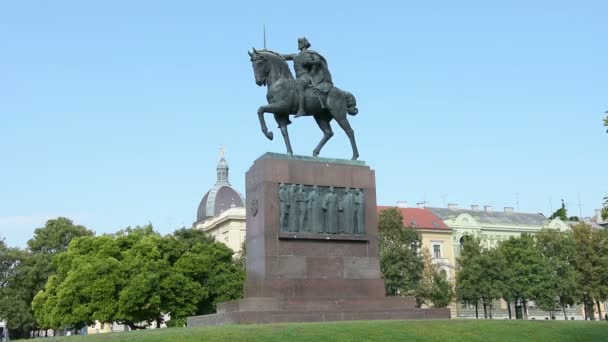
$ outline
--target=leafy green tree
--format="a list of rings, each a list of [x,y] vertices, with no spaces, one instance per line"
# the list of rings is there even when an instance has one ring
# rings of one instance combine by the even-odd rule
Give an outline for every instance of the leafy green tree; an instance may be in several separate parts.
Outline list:
[[[473,237],[465,236],[458,260],[459,268],[456,273],[456,298],[464,305],[473,305],[475,309],[476,318],[479,319],[478,308],[478,304],[480,300],[480,295],[475,284],[480,277],[481,270],[477,261],[481,255],[481,249],[480,240]]]
[[[380,267],[385,281],[386,295],[391,296],[400,295],[405,296],[414,295],[417,287],[421,279],[423,267],[422,259],[418,254],[418,249],[422,240],[418,231],[404,227],[403,223],[403,219],[399,211],[394,208],[381,211],[379,218]]]
[[[593,305],[596,303],[599,315],[599,319],[602,319],[602,314],[600,302],[605,301],[608,294],[608,240],[607,231],[603,230],[596,230],[584,223],[578,223],[572,230],[576,248],[576,252],[574,263],[576,269],[580,275],[580,279],[579,286],[581,294],[581,300],[585,307],[586,318],[594,319]]]
[[[27,257],[27,253],[17,248],[12,248],[7,246],[4,240],[0,240],[0,320],[5,320],[12,337],[26,337],[28,330],[35,326],[35,322],[27,301],[27,292],[20,288],[19,276],[22,271],[24,262]]]
[[[423,264],[423,268],[421,278],[415,290],[415,296],[417,307],[421,307],[422,305],[427,303],[431,300],[433,291],[435,276],[438,270],[436,265],[433,264],[431,255],[429,249],[423,247],[421,254]]]
[[[434,279],[433,286],[430,298],[434,308],[445,308],[451,303],[454,296],[454,292],[452,284],[440,273],[434,273]]]
[[[28,248],[22,251],[12,250],[19,255],[12,269],[12,273],[3,289],[4,295],[0,297],[0,312],[4,312],[9,317],[7,321],[13,337],[28,337],[30,330],[40,327],[40,322],[36,322],[34,313],[31,306],[34,296],[42,289],[49,278],[56,272],[56,268],[52,261],[54,256],[58,253],[65,251],[70,242],[75,238],[94,234],[84,227],[77,225],[67,218],[60,217],[56,219],[48,220],[44,227],[36,229],[33,238],[28,241]]]
[[[116,316],[119,309],[117,297],[121,288],[125,282],[125,278],[120,266],[121,252],[118,242],[111,236],[106,235],[98,237],[86,237],[75,240],[69,247],[67,251],[56,256],[55,260],[58,270],[48,281],[44,290],[39,292],[34,299],[32,305],[38,321],[45,328],[59,328],[68,325],[78,327],[92,324],[96,321],[106,322],[123,321]]]
[[[34,237],[27,242],[29,250],[34,253],[45,253],[50,255],[54,255],[67,249],[71,241],[75,238],[85,236],[92,236],[93,232],[89,230],[85,227],[80,225],[75,225],[70,219],[63,217],[59,217],[56,219],[52,219],[47,221],[44,227],[38,228],[34,231]]]
[[[492,305],[495,300],[501,298],[504,282],[505,263],[501,253],[495,249],[487,249],[481,248],[479,240],[470,238],[465,243],[459,260],[461,268],[457,275],[457,288],[461,298],[464,303],[469,303],[473,299],[482,304],[484,311],[484,318],[492,318]]]
[[[247,247],[246,249],[247,245],[245,240],[241,245],[241,250],[236,257],[235,261],[236,265],[242,269],[244,271],[246,271]]]
[[[554,287],[546,292],[539,303],[542,308],[547,308],[551,311],[556,305],[562,310],[565,320],[567,320],[566,307],[575,303],[578,297],[580,276],[575,267],[576,247],[574,237],[571,232],[562,232],[551,229],[543,229],[535,235],[536,241],[536,245],[540,252],[542,257],[552,270],[550,284]]]
[[[605,119],[604,120],[604,126],[608,126],[608,114]],[[608,111],[606,111],[607,115],[608,113]],[[607,131],[608,133],[608,130]]]
[[[482,249],[481,254],[477,260],[478,265],[480,272],[480,277],[476,285],[484,310],[484,314],[485,318],[492,318],[491,313],[493,302],[502,296],[505,279],[506,262],[500,250],[496,249]]]
[[[521,304],[525,308],[530,300],[541,299],[543,294],[553,287],[551,283],[551,265],[545,262],[536,246],[533,236],[527,234],[523,234],[519,237],[512,237],[508,240],[502,242],[499,246],[500,251],[505,258],[506,268],[510,271],[509,278],[504,280],[504,284],[508,297],[513,299]],[[524,308],[524,318],[528,317]]]
[[[563,221],[565,222],[568,221],[568,215],[566,207],[563,198],[561,201],[561,207],[554,212],[549,218],[552,219],[558,218]]]
[[[218,302],[239,298],[242,294],[244,272],[233,263],[231,250],[199,231],[183,229],[164,237],[154,231],[151,225],[141,227],[128,228],[115,234],[77,239],[69,247],[67,251],[58,255],[55,259],[58,269],[57,275],[50,278],[44,291],[39,292],[32,305],[38,318],[46,327],[83,326],[97,321],[123,323],[134,329],[142,328],[137,323],[155,321],[160,324],[165,313],[172,317],[168,325],[177,326],[183,325],[187,316],[212,312]]]
[[[445,308],[450,304],[454,294],[452,284],[447,280],[445,275],[440,272],[437,265],[432,262],[432,258],[428,248],[422,248],[423,269],[421,279],[415,291],[416,302],[418,307],[430,302],[436,308]]]

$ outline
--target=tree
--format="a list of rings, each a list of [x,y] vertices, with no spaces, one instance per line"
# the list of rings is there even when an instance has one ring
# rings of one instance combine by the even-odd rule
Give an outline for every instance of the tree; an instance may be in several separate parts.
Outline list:
[[[75,238],[85,236],[92,236],[93,232],[80,225],[74,225],[70,219],[63,217],[59,217],[56,219],[52,219],[47,221],[44,227],[35,229],[34,237],[27,242],[29,250],[34,253],[45,253],[48,255],[54,255],[67,249],[71,241]]]
[[[552,288],[551,283],[551,265],[544,260],[536,247],[534,237],[528,234],[523,234],[519,237],[512,237],[508,240],[502,242],[499,246],[500,251],[504,257],[506,268],[510,273],[508,278],[504,280],[505,291],[508,297],[519,303],[523,306],[523,317],[527,318],[526,306],[528,301],[543,298],[543,293],[547,293],[548,289]]]
[[[421,241],[420,233],[415,230],[404,227],[403,223],[403,219],[399,211],[394,208],[381,211],[379,218],[380,267],[385,281],[386,295],[391,296],[400,295],[405,296],[414,294],[422,275],[423,265],[422,258],[418,255],[418,251]]]
[[[246,249],[247,244],[245,240],[241,245],[241,250],[237,255],[235,259],[235,264],[239,267],[244,271],[246,271],[247,247]]]
[[[586,318],[594,319],[594,312],[593,307],[595,302],[598,309],[599,319],[602,319],[602,314],[600,301],[605,301],[608,294],[608,240],[607,231],[603,230],[595,230],[585,223],[580,223],[572,228],[573,236],[575,242],[576,252],[574,260],[574,265],[580,276],[579,286],[581,297],[585,310]]]
[[[421,255],[423,263],[423,268],[421,278],[415,290],[415,296],[417,307],[420,307],[424,304],[431,300],[433,291],[435,276],[437,273],[437,266],[433,264],[430,252],[428,249],[423,247],[422,250]]]
[[[34,320],[25,295],[28,293],[19,287],[19,275],[22,270],[23,264],[27,254],[23,251],[16,248],[12,248],[7,246],[4,240],[0,240],[0,320],[7,320],[7,329],[11,330],[11,336],[16,337],[26,337],[27,330],[34,326]]]
[[[233,261],[230,249],[202,232],[189,229],[183,229],[164,237],[154,231],[151,225],[140,227],[128,228],[113,235],[80,238],[71,243],[67,251],[55,257],[58,268],[57,274],[49,279],[44,290],[38,293],[32,305],[38,318],[46,327],[83,326],[97,321],[123,323],[134,329],[142,328],[137,323],[155,321],[159,326],[165,313],[171,317],[170,325],[177,326],[183,325],[187,316],[214,312],[216,303],[241,298],[244,273]]]
[[[432,290],[430,298],[434,308],[445,308],[451,303],[454,296],[454,292],[452,284],[440,273],[434,273],[434,285]]]
[[[485,318],[492,318],[492,306],[494,301],[501,298],[505,279],[505,275],[506,263],[500,250],[494,249],[483,249],[476,262],[478,263],[480,277],[477,282],[476,285],[484,310],[484,314]]]
[[[464,305],[471,305],[475,306],[475,310],[476,318],[479,318],[478,313],[478,304],[480,299],[480,295],[476,288],[476,283],[480,276],[481,271],[477,262],[476,261],[481,254],[480,240],[476,238],[465,236],[464,239],[464,243],[460,252],[460,256],[457,261],[459,265],[459,268],[456,274],[456,295],[459,301]]]
[[[536,234],[536,245],[540,252],[542,257],[552,270],[550,284],[554,287],[544,295],[538,306],[552,310],[555,304],[562,309],[564,316],[564,320],[568,319],[566,312],[567,305],[573,305],[578,297],[579,280],[580,276],[574,267],[575,263],[576,249],[574,238],[571,232],[562,232],[551,229],[544,229]],[[557,304],[554,297],[550,296],[554,294],[557,298]]]
[[[568,216],[566,207],[563,198],[561,201],[561,207],[554,212],[549,218],[552,219],[558,218],[563,221],[565,222],[568,221]]]
[[[74,225],[72,221],[66,218],[60,217],[46,222],[45,226],[35,230],[34,237],[28,241],[28,249],[20,251],[14,248],[11,253],[16,256],[12,271],[3,289],[4,294],[0,298],[0,311],[9,316],[8,322],[12,337],[29,337],[29,331],[41,325],[36,321],[31,305],[34,296],[42,289],[49,278],[56,272],[56,268],[52,261],[54,256],[58,253],[65,251],[70,242],[75,238],[83,236],[89,236],[94,233],[81,226]]]
[[[484,311],[484,318],[492,318],[492,307],[494,300],[499,299],[502,293],[504,272],[504,264],[502,256],[497,249],[482,249],[478,239],[470,238],[466,240],[459,260],[461,268],[457,275],[457,288],[460,295],[460,299],[466,304],[475,299],[476,311],[477,317],[477,302],[481,301]]]
[[[604,126],[608,126],[608,114],[605,119],[604,120]],[[608,111],[606,111],[607,115],[608,113]],[[608,133],[608,130],[607,131]]]
[[[421,279],[415,291],[416,302],[418,307],[430,302],[434,308],[444,308],[449,305],[453,297],[454,292],[451,283],[446,278],[445,273],[441,273],[437,265],[433,263],[429,249],[422,247],[423,270]]]

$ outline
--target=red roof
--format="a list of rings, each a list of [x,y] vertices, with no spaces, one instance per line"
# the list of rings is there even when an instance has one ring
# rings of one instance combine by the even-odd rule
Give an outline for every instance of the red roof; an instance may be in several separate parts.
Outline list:
[[[405,208],[390,206],[377,206],[377,212],[379,213],[384,210],[394,208],[400,211],[400,212],[403,217],[403,222],[404,226],[408,227],[412,227],[420,229],[430,229],[447,230],[451,229],[438,217],[429,210],[424,208]]]

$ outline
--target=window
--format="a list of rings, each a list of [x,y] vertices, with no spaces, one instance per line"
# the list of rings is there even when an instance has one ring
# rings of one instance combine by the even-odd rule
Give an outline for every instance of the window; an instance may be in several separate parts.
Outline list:
[[[433,258],[436,259],[440,259],[441,257],[441,246],[439,245],[433,245]]]

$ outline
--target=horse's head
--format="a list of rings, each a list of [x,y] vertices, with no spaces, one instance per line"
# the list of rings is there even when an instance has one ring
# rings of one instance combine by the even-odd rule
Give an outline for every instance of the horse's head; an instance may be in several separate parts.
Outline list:
[[[252,52],[248,51],[252,64],[254,72],[255,81],[258,86],[262,86],[267,84],[268,75],[270,71],[270,67],[268,62],[265,57],[263,52],[257,51],[254,47]]]
[[[258,86],[271,85],[278,80],[286,78],[293,79],[293,77],[285,59],[275,52],[268,50],[261,50],[259,51],[253,48],[253,52],[248,52],[254,71],[255,81]]]

